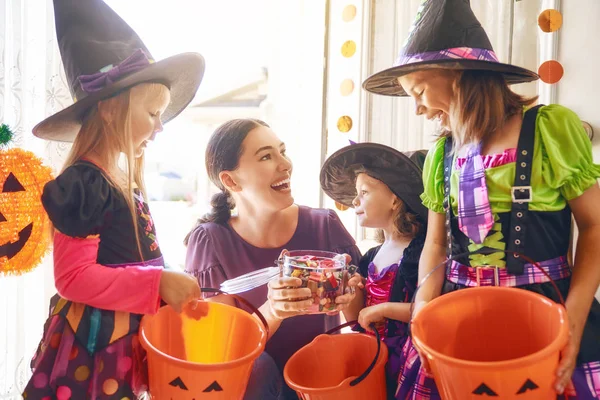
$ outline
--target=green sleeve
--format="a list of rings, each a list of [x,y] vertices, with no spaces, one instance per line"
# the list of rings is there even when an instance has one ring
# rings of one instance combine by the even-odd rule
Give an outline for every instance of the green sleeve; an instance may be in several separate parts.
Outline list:
[[[543,158],[542,165],[542,177],[549,186],[558,190],[566,200],[571,200],[580,196],[589,188],[596,183],[600,175],[600,165],[594,164],[592,157],[592,146],[579,118],[574,112],[567,108],[559,105],[548,105],[539,110],[536,124],[541,141]]]
[[[444,187],[443,189],[444,175],[443,171],[444,165],[444,147],[446,139],[442,138],[437,141],[432,149],[428,152],[423,169],[423,177],[424,191],[421,197],[422,203],[429,209],[438,213],[444,213],[443,201],[444,199]]]

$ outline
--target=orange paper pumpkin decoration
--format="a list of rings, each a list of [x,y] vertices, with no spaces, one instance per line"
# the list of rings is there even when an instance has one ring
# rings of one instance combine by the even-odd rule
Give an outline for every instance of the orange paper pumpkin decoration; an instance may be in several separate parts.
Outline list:
[[[42,161],[31,152],[16,148],[0,149],[0,186],[2,190],[0,194],[0,272],[6,274],[20,274],[30,271],[36,267],[48,250],[50,234],[50,222],[41,202],[41,196],[44,185],[52,178],[51,170],[42,164]],[[6,144],[13,134],[3,124],[0,128],[0,144]]]

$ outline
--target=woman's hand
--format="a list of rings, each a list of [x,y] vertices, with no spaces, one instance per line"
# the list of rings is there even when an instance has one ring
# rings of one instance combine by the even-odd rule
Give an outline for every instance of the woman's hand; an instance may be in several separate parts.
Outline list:
[[[159,287],[159,296],[178,313],[189,303],[193,303],[193,308],[195,308],[195,303],[201,296],[201,291],[197,279],[187,273],[173,270],[162,270]]]
[[[307,309],[313,304],[313,300],[310,288],[301,288],[302,280],[298,278],[286,277],[280,277],[270,281],[268,285],[268,303],[271,314],[278,319],[283,319],[297,315],[305,314]]]

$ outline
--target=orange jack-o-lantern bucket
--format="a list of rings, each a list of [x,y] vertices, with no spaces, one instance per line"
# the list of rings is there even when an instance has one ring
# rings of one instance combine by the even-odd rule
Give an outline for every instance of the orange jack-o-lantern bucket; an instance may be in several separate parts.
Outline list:
[[[297,392],[298,396],[304,400],[339,400],[356,399],[385,400],[387,395],[385,369],[388,357],[388,350],[385,344],[381,341],[377,332],[375,336],[359,333],[328,335],[332,332],[346,326],[354,325],[357,321],[352,321],[333,329],[326,334],[317,336],[313,341],[299,350],[289,359],[284,368],[284,378],[288,385]]]
[[[156,315],[147,315],[142,319],[140,333],[140,342],[147,352],[150,397],[161,400],[224,399],[242,399],[244,395],[254,360],[264,351],[268,333],[267,323],[259,313],[263,323],[245,311],[235,307],[219,303],[200,301],[195,309],[188,307],[181,313],[177,313],[169,306],[162,307]],[[248,305],[240,296],[235,298]],[[205,292],[209,289],[201,289]]]
[[[489,397],[503,399],[534,400],[557,399],[554,386],[560,351],[567,343],[569,332],[565,307],[537,293],[522,289],[509,287],[487,286],[455,291],[439,296],[424,306],[411,322],[413,344],[428,361],[441,397],[445,400],[475,400]],[[539,267],[536,263],[521,255],[524,259]],[[550,281],[554,286],[559,296],[563,300],[554,282]]]

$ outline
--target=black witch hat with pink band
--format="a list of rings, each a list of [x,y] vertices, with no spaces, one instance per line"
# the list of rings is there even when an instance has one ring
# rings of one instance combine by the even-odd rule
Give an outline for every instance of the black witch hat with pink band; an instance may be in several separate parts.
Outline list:
[[[392,67],[371,76],[363,82],[363,88],[371,93],[393,96],[406,96],[407,94],[398,81],[398,77],[417,71],[428,69],[461,69],[494,71],[503,75],[509,85],[533,81],[539,78],[537,74],[524,68],[499,62],[486,33],[471,9],[469,0],[424,0],[418,11],[416,19],[412,26],[405,44]]]
[[[351,141],[351,145],[341,148],[325,160],[320,173],[320,183],[323,191],[334,200],[349,207],[354,207],[353,200],[356,196],[356,190],[355,185],[357,174],[360,171],[386,184],[394,194],[404,202],[408,210],[416,215],[426,222],[428,213],[420,198],[423,191],[422,168],[428,151],[422,150],[402,153],[391,147],[376,143],[365,142],[357,144]]]
[[[75,103],[69,107],[47,118],[34,127],[33,132],[35,136],[50,140],[72,142],[80,130],[83,118],[90,109],[100,101],[115,96],[120,92],[141,83],[162,83],[170,89],[170,103],[162,116],[163,123],[168,122],[180,113],[193,99],[203,77],[205,64],[202,56],[197,53],[183,53],[155,62],[151,54],[136,33],[102,0],[54,0],[55,23],[58,43],[70,91]]]

